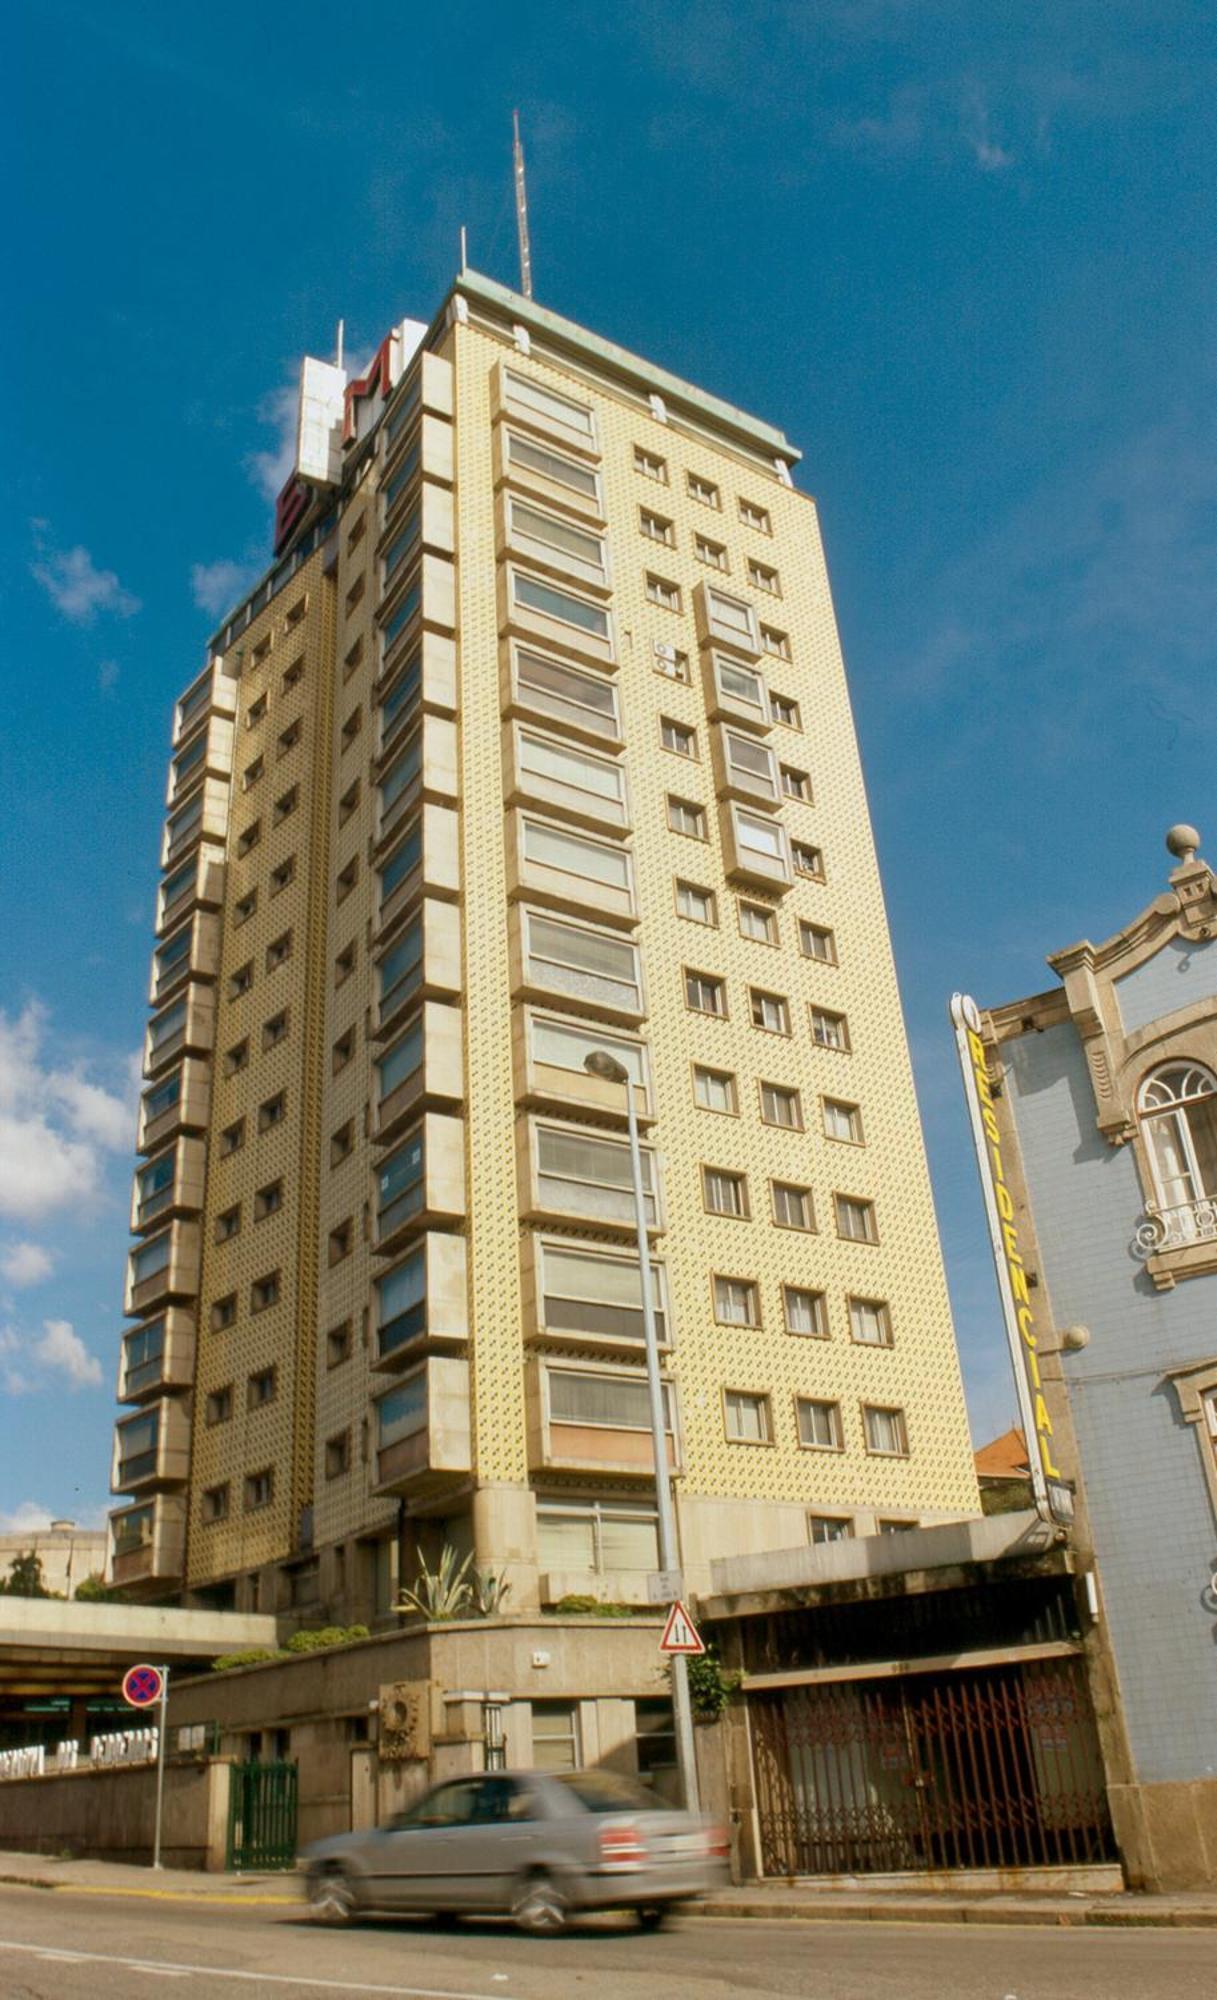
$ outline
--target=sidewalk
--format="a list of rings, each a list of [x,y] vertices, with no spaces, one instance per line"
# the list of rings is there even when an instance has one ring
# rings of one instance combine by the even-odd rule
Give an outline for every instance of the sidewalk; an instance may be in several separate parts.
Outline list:
[[[927,1893],[751,1884],[718,1891],[690,1912],[704,1918],[780,1920],[845,1923],[865,1922],[1073,1927],[1180,1927],[1217,1928],[1217,1892],[1201,1891],[1152,1896],[1121,1892],[1091,1895],[1010,1893],[976,1894]],[[0,1851],[0,1883],[93,1895],[252,1906],[298,1906],[302,1899],[298,1879],[290,1872],[255,1875],[215,1874],[92,1860],[70,1860]]]

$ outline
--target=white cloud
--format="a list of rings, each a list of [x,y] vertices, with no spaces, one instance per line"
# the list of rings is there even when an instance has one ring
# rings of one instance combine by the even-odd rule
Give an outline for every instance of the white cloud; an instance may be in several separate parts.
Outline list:
[[[73,624],[89,625],[100,612],[129,618],[141,609],[140,600],[124,588],[113,571],[98,568],[88,550],[79,545],[66,550],[55,549],[48,540],[45,523],[36,521],[33,525],[37,558],[31,565],[31,574],[47,593],[58,611]]]
[[[0,1250],[0,1275],[10,1284],[16,1287],[36,1285],[49,1276],[53,1267],[53,1256],[40,1245],[29,1242],[16,1242]]]
[[[0,1214],[27,1221],[94,1197],[101,1183],[104,1153],[126,1151],[132,1144],[134,1111],[129,1100],[86,1075],[82,1063],[59,1069],[45,1060],[46,1011],[33,1001],[15,1018],[0,1012]]]
[[[101,662],[98,669],[98,687],[101,692],[107,693],[113,690],[117,683],[120,676],[120,669],[117,662],[111,659],[106,659]]]
[[[259,574],[258,566],[224,559],[209,564],[195,563],[191,570],[191,589],[195,605],[213,617],[220,617],[240,600]]]
[[[249,454],[245,460],[245,468],[257,489],[267,501],[273,504],[295,465],[297,421],[299,392],[297,366],[289,381],[264,396],[259,403],[257,413],[259,421],[275,430],[275,442],[269,449]]]
[[[104,1504],[55,1513],[40,1502],[25,1499],[12,1509],[0,1512],[0,1534],[17,1535],[33,1534],[49,1529],[53,1520],[70,1519],[75,1527],[88,1529],[104,1527],[109,1511]]]
[[[69,1321],[57,1319],[43,1320],[43,1332],[34,1342],[32,1352],[34,1360],[46,1370],[63,1374],[71,1388],[99,1387],[103,1376],[98,1357],[91,1355]]]

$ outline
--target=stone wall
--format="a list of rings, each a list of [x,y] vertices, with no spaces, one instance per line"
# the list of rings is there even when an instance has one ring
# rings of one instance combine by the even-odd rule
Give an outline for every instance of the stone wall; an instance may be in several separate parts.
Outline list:
[[[150,1864],[154,1850],[156,1768],[151,1766],[87,1770],[0,1783],[0,1849]],[[216,1759],[194,1762],[170,1762],[166,1765],[161,1859],[166,1867],[223,1870],[226,1857],[230,1759]]]

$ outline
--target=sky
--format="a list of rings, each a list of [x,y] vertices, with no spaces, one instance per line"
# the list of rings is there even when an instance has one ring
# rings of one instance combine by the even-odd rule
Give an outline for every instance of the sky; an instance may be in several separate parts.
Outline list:
[[[1214,182],[1217,14],[1204,0],[678,0],[362,5],[348,17],[315,1],[10,0],[3,27],[11,112],[0,140],[11,248],[0,351],[14,396],[0,550],[4,676],[0,751],[0,1530],[61,1513],[92,1521],[105,1513],[137,1086],[171,710],[219,618],[266,563],[301,354],[329,354],[340,315],[351,354],[367,353],[401,316],[429,319],[455,273],[462,222],[474,268],[516,282],[509,116],[521,108],[537,300],[783,428],[805,453],[798,480],[819,501],[888,902],[976,1441],[1013,1421],[1013,1393],[945,1005],[956,986],[991,1004],[1051,985],[1045,953],[1116,929],[1166,886],[1165,828],[1193,819],[1217,849],[1212,679],[1217,610]]]

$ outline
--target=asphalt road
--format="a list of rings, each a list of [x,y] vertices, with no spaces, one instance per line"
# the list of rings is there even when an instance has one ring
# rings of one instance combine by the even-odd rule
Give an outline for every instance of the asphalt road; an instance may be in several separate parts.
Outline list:
[[[420,1921],[372,1922],[343,1933],[321,1930],[304,1914],[277,1907],[246,1908],[0,1886],[0,1995],[5,2000],[144,2000],[169,1988],[185,2000],[336,2000],[376,1994],[391,2000],[727,2000],[727,1995],[779,2000],[1212,2000],[1217,1936],[1213,1931],[1094,1931],[680,1919],[661,1935],[645,1935],[618,1918],[597,1919],[559,1939],[528,1940],[502,1925],[473,1923],[447,1933]]]

